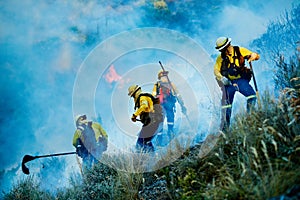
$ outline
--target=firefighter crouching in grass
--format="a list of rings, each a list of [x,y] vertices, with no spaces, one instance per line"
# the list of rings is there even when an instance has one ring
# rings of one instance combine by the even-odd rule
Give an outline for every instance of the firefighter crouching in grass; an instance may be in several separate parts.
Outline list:
[[[97,160],[101,159],[102,153],[107,150],[108,140],[108,136],[106,132],[99,123],[87,120],[87,119],[86,115],[78,115],[75,120],[76,124],[76,130],[73,137],[73,145],[76,149],[77,155],[82,158],[83,162],[83,164],[86,168],[90,168],[94,164],[98,161]]]

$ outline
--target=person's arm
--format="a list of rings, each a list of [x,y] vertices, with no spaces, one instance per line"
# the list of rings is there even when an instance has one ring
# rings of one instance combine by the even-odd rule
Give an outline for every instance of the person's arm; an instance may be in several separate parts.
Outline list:
[[[97,129],[98,131],[98,135],[96,135],[96,140],[100,139],[98,138],[102,136],[104,136],[102,137],[108,138],[108,136],[106,132],[100,124],[96,122],[93,123],[93,128]]]
[[[179,95],[178,89],[177,88],[173,82],[171,82],[171,88],[173,91],[171,92],[177,96],[178,95]]]
[[[187,109],[186,108],[184,105],[184,102],[182,96],[180,95],[178,90],[176,86],[174,85],[176,84],[171,83],[172,85],[172,89],[175,91],[172,93],[176,95],[176,98],[181,107],[182,113],[186,114]]]
[[[108,136],[106,132],[103,128],[104,127],[100,126],[101,133],[103,136],[103,138],[104,136],[107,140]]]
[[[222,61],[221,55],[219,55],[216,60],[214,67],[214,75],[216,76],[217,80],[221,81],[222,77],[223,77],[221,73],[221,69]]]
[[[155,97],[157,97],[158,93],[157,95],[157,84],[159,83],[155,83],[152,91],[152,95]]]
[[[94,122],[93,122],[92,126],[95,133],[95,135],[97,143],[97,147],[101,149],[99,150],[105,151],[107,150],[108,140],[108,136],[106,132],[103,128],[100,123]]]
[[[221,74],[221,71],[222,63],[223,60],[220,54],[217,58],[216,62],[214,66],[214,73],[216,77],[216,79],[224,85],[229,85],[231,84],[229,79]]]
[[[240,47],[240,51],[242,56],[245,57],[247,57],[248,62],[255,61],[253,60],[258,60],[260,57],[261,56],[257,53],[251,51],[243,47]]]
[[[80,137],[81,135],[81,131],[77,129],[74,134],[73,138],[73,142],[72,143],[75,148],[76,148],[77,142],[77,141]]]
[[[259,60],[260,56],[258,53],[253,52],[252,54],[251,52],[249,59],[248,57],[248,62],[254,61],[255,60]]]

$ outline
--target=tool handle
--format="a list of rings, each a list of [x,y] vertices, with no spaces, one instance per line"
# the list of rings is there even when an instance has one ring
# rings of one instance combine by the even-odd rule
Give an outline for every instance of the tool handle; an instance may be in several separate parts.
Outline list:
[[[169,84],[171,88],[174,93],[174,94],[177,99],[177,95],[175,89],[174,89],[172,84],[171,83],[170,79],[169,79],[168,75],[166,75],[168,83]],[[165,70],[160,60],[159,63],[163,71],[165,72]]]
[[[76,154],[76,152],[69,152],[65,153],[60,153],[52,154],[37,156],[34,157],[36,158],[51,157],[65,155]]]

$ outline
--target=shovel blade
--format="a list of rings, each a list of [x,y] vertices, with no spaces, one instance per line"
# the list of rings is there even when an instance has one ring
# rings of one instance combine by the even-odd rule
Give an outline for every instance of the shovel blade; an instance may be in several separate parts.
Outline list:
[[[28,155],[26,155],[23,157],[22,164],[22,169],[23,173],[28,175],[30,173],[28,168],[26,167],[25,163],[30,161],[36,159],[36,157]]]
[[[27,175],[29,175],[29,173],[30,173],[28,168],[26,167],[24,163],[22,163],[22,172]]]

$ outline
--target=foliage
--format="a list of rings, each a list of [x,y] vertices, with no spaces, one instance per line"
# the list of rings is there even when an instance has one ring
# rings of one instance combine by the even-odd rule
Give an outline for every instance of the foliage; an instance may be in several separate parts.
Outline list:
[[[65,191],[61,190],[58,192],[57,197],[59,199],[115,199],[113,195],[117,192],[114,192],[115,188],[115,184],[117,184],[116,177],[116,171],[108,166],[101,163],[98,163],[90,169],[84,169],[84,173],[81,181],[79,181],[80,177],[74,177],[71,181],[71,187],[66,189]]]
[[[218,0],[209,2],[204,0],[198,1],[200,0],[184,1],[176,1],[152,0],[150,1],[146,1],[144,6],[142,7],[145,11],[144,18],[148,20],[143,20],[144,26],[155,26],[159,27],[170,28],[181,31],[187,33],[194,34],[199,32],[199,29],[207,29],[213,21],[213,16],[219,13],[224,2]]]
[[[278,55],[279,59],[279,60],[277,63],[275,60],[276,66],[276,70],[274,76],[275,86],[276,84],[277,89],[283,89],[288,87],[289,88],[293,87],[295,83],[294,81],[289,81],[293,79],[293,78],[300,77],[300,73],[299,69],[300,65],[300,54],[296,54],[290,58],[290,62],[288,64],[285,60],[284,56],[282,55]]]
[[[32,176],[30,176],[25,179],[21,181],[20,181],[13,187],[11,191],[4,196],[4,199],[7,200],[17,200],[15,199],[22,200],[26,200],[30,199],[32,200],[43,199],[47,200],[49,199],[53,199],[53,197],[50,193],[43,191],[34,179],[34,177]]]
[[[295,116],[292,109],[292,105],[289,98],[284,98],[287,93],[282,93],[283,97],[275,101],[272,96],[267,93],[263,95],[261,108],[251,113],[251,115],[240,113],[234,121],[230,130],[225,133],[221,133],[215,146],[204,158],[199,158],[200,145],[194,147],[185,152],[181,157],[170,165],[155,171],[146,173],[139,172],[135,173],[127,170],[116,170],[117,164],[110,166],[99,163],[90,170],[86,170],[82,177],[82,181],[78,181],[79,177],[71,180],[71,187],[56,193],[56,199],[147,199],[155,197],[159,199],[266,199],[284,194],[290,190],[300,185],[300,130],[299,121],[291,122]],[[52,195],[42,191],[35,183],[32,176],[23,182],[18,183],[10,193],[6,195],[4,199],[53,199]],[[130,166],[131,158],[120,154],[120,162],[127,159],[127,165],[132,167],[137,165]],[[299,101],[300,88],[293,88]]]
[[[53,194],[43,191],[32,175],[17,183],[9,193],[5,194],[4,199],[57,199],[61,200],[68,199],[148,199],[152,198],[159,199],[267,199],[285,194],[296,199],[299,191],[293,197],[290,191],[300,186],[300,127],[299,120],[300,112],[299,108],[300,96],[299,56],[290,58],[290,63],[286,63],[284,57],[278,56],[280,60],[276,63],[277,69],[275,79],[279,88],[283,89],[279,99],[275,100],[270,94],[266,93],[261,98],[262,107],[247,114],[240,113],[235,119],[230,130],[225,133],[221,132],[217,142],[213,149],[204,157],[199,157],[201,145],[188,149],[181,157],[171,164],[152,172],[144,173],[143,155],[136,155],[141,159],[135,159],[124,154],[113,155],[114,164],[103,164],[107,158],[103,157],[104,162],[96,164],[93,168],[84,170],[83,176],[75,176],[70,178],[70,187]],[[253,43],[265,50],[269,47],[274,47],[275,55],[282,55],[277,48],[284,49],[283,44],[293,45],[294,40],[299,38],[299,13],[300,5],[292,11],[292,15],[287,15],[283,22],[273,23],[268,29],[268,33]],[[167,20],[171,24],[174,13],[162,7],[155,11],[153,15],[148,17]],[[161,159],[158,164],[168,162],[183,152],[178,146]],[[287,37],[286,31],[293,32],[297,37],[293,39]],[[187,20],[180,16],[180,9],[177,14],[179,20]],[[280,30],[282,34],[273,34]],[[155,9],[147,4],[149,9]],[[282,41],[279,45],[276,41]],[[285,28],[281,28],[288,24]]]
[[[170,192],[175,199],[265,199],[285,193],[288,189],[299,184],[300,176],[299,168],[300,162],[299,156],[300,148],[299,123],[289,124],[291,119],[278,102],[273,101],[269,94],[265,94],[262,101],[263,105],[261,109],[253,112],[251,115],[241,115],[237,117],[232,129],[227,133],[222,133],[218,143],[210,153],[205,158],[201,159],[197,158],[195,153],[190,152],[188,156],[183,158],[160,172],[166,176],[172,174],[169,172],[175,173],[176,181],[168,181]],[[187,166],[185,165],[188,160],[194,160]],[[176,197],[175,193],[179,194],[180,198]]]
[[[252,46],[259,48],[258,52],[270,63],[277,59],[277,55],[281,55],[284,52],[288,58],[293,53],[286,54],[290,52],[294,52],[296,44],[296,42],[299,42],[300,34],[300,4],[295,4],[289,13],[287,12],[279,18],[274,21],[269,23],[267,30],[261,37],[257,39],[252,42]]]
[[[154,197],[158,199],[267,199],[284,194],[296,199],[299,194],[300,181],[300,126],[299,122],[300,111],[299,107],[300,101],[300,82],[299,71],[299,60],[296,68],[293,63],[288,66],[284,61],[278,64],[279,69],[294,73],[277,73],[277,77],[286,88],[282,91],[280,98],[276,100],[267,92],[262,96],[261,105],[257,110],[253,110],[250,114],[242,113],[236,116],[229,131],[225,133],[221,132],[219,137],[212,135],[218,141],[212,150],[204,157],[200,157],[201,144],[183,151],[185,149],[176,142],[172,147],[155,165],[164,167],[163,163],[169,163],[180,154],[181,157],[169,165],[152,172],[142,173],[145,171],[146,155],[140,154],[127,154],[123,153],[112,155],[104,155],[101,163],[96,164],[90,169],[85,169],[82,177],[78,176],[70,178],[70,187],[63,190],[59,190],[55,195],[48,192],[43,191],[32,175],[16,184],[12,190],[3,197],[7,199],[132,199],[150,199]],[[45,166],[52,165],[54,160]],[[61,168],[65,163],[59,163]],[[209,135],[207,140],[211,139]]]

